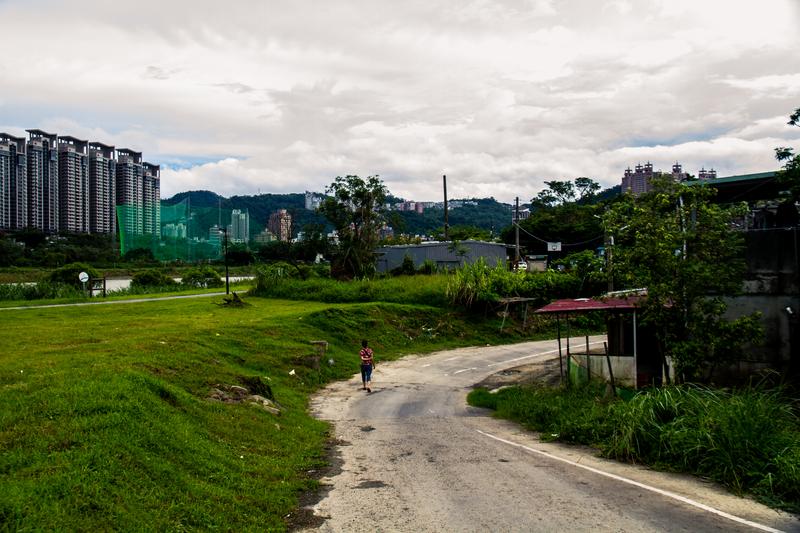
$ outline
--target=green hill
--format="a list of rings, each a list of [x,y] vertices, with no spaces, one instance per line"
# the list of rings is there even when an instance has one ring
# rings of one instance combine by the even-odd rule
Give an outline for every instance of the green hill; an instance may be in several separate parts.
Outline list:
[[[267,225],[270,214],[280,209],[287,209],[292,216],[294,235],[308,224],[327,224],[326,219],[315,212],[305,209],[305,201],[303,193],[246,195],[239,195],[226,198],[210,191],[200,190],[179,193],[163,202],[167,205],[175,205],[183,201],[188,202],[195,215],[195,225],[206,228],[219,223],[226,224],[230,219],[230,211],[234,209],[246,210],[250,213],[251,227],[251,235],[257,234]],[[453,199],[448,210],[449,226],[473,226],[499,234],[501,230],[510,224],[512,206],[498,202],[493,197],[482,199]],[[444,224],[444,210],[440,207],[428,208],[422,213],[403,211],[390,211],[390,222],[397,233],[428,235],[442,228]],[[404,199],[389,196],[389,204],[396,204]],[[455,207],[460,203],[465,205]]]

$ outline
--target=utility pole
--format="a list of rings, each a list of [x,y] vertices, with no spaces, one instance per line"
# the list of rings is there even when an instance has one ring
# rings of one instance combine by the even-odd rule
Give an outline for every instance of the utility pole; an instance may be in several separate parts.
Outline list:
[[[229,294],[229,281],[228,260],[227,256],[228,250],[228,235],[227,228],[220,228],[224,235],[224,263],[225,267],[226,289],[226,294]]]
[[[447,190],[446,179],[446,175],[443,175],[444,204],[444,239],[447,240],[449,239],[448,208]]]
[[[515,234],[515,260],[513,269],[516,270],[518,267],[520,260],[520,254],[519,231],[519,197],[516,197],[516,203],[514,220]]]

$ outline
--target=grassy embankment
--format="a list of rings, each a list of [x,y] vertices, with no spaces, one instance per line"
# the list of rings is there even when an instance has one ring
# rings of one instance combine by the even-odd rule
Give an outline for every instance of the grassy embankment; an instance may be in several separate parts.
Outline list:
[[[798,416],[798,402],[779,391],[754,388],[730,391],[684,386],[642,391],[627,401],[606,399],[603,388],[589,387],[567,389],[524,387],[512,387],[493,393],[478,388],[467,397],[470,404],[495,409],[497,416],[517,421],[529,429],[541,432],[542,439],[586,444],[597,447],[607,457],[645,464],[664,470],[692,473],[718,481],[737,493],[751,493],[767,504],[800,513],[800,420]]]
[[[507,333],[500,339],[497,320],[470,320],[434,307],[406,304],[330,304],[249,298],[250,307],[219,307],[219,297],[103,306],[51,308],[0,311],[0,494],[0,522],[4,529],[78,530],[181,529],[269,530],[285,528],[284,517],[296,506],[299,493],[317,486],[310,472],[323,466],[328,427],[307,414],[308,397],[323,381],[347,378],[357,371],[356,351],[361,337],[369,338],[380,359],[456,346],[524,340],[518,333]],[[268,395],[267,385],[283,412],[278,416],[247,403],[231,404],[208,400],[213,389],[228,385],[244,385]],[[308,356],[314,353],[309,340],[327,339],[333,365],[324,363],[319,373],[308,366]]]

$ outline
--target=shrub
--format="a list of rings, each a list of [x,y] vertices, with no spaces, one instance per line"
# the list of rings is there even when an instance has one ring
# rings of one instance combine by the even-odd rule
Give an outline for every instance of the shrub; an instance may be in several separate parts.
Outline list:
[[[146,270],[148,271],[139,272],[134,275],[131,282],[131,287],[139,288],[142,287],[169,287],[176,286],[177,282],[171,277],[161,272],[154,270]]]
[[[96,278],[100,277],[99,273],[88,264],[75,262],[68,264],[53,271],[49,277],[49,281],[56,283],[60,283],[70,285],[77,288],[82,288],[82,283],[80,282],[78,277],[81,272],[86,272],[90,278]]]
[[[414,275],[416,272],[415,265],[413,259],[409,255],[405,255],[401,264],[401,265],[391,270],[391,274],[396,276],[403,275]]]
[[[205,266],[189,270],[183,275],[181,283],[187,287],[200,288],[207,288],[220,287],[224,285],[223,281],[220,277],[216,270],[209,266]]]
[[[435,261],[428,259],[426,259],[421,265],[417,271],[419,274],[430,275],[434,274],[438,271],[438,267]]]

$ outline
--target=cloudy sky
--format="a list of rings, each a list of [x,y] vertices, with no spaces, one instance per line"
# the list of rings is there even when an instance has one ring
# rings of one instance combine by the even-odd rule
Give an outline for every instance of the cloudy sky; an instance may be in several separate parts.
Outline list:
[[[800,3],[796,0],[729,1],[725,0],[353,0],[346,1],[208,0],[0,0],[0,131],[19,135],[31,127],[143,151],[146,160],[162,165],[162,197],[186,190],[209,189],[224,195],[321,191],[339,174],[380,175],[393,194],[415,200],[441,200],[441,176],[447,173],[449,198],[493,196],[502,201],[531,199],[547,180],[591,176],[605,187],[618,184],[625,167],[648,161],[665,170],[678,160],[688,172],[714,167],[721,176],[777,169],[772,150],[777,146],[800,146],[800,129],[785,125],[789,114],[800,105]]]

